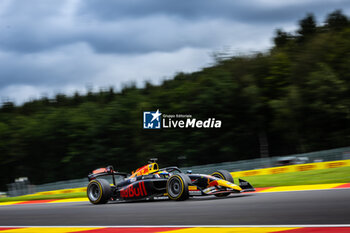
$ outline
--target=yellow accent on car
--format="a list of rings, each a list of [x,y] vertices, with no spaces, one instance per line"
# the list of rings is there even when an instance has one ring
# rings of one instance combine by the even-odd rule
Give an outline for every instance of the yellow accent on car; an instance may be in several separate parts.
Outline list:
[[[229,188],[240,191],[242,191],[242,189],[238,186],[229,182],[225,180],[217,180],[219,186],[221,186]]]
[[[132,178],[137,176],[146,175],[150,174],[155,173],[158,171],[159,171],[159,167],[157,163],[151,163],[149,164],[148,164],[136,170],[129,178]]]
[[[215,172],[211,175],[213,176],[217,175],[221,177],[221,179],[225,180],[225,179],[222,174],[218,172]]]
[[[197,189],[198,191],[197,186],[188,186],[188,190],[191,191],[197,191]]]

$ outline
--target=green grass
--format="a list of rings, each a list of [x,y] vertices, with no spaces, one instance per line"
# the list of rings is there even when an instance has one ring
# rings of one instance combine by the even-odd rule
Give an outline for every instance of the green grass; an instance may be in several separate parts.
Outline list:
[[[248,181],[255,187],[267,187],[288,186],[293,185],[316,184],[339,183],[350,183],[350,167],[344,167],[340,168],[334,168],[318,170],[297,172],[285,173],[281,174],[265,175],[255,176],[239,177]],[[62,199],[82,197],[86,197],[86,192],[79,192],[75,193],[58,194],[50,195],[42,195],[11,197],[0,198],[0,202],[15,201],[43,200],[50,199]]]
[[[318,170],[306,171],[277,174],[267,175],[254,176],[240,177],[241,178],[248,181],[255,187],[266,187],[289,186],[293,185],[316,184],[339,183],[350,183],[350,167],[344,167],[340,168],[334,168]]]
[[[14,197],[6,197],[0,198],[0,202],[19,201],[41,200],[58,199],[76,198],[81,197],[86,197],[86,192],[78,192],[74,193],[59,194],[47,195],[41,195],[29,196],[29,195]]]

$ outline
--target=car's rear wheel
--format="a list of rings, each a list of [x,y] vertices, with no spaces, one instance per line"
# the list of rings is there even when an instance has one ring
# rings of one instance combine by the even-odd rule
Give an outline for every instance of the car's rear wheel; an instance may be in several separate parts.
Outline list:
[[[190,183],[190,179],[184,174],[179,173],[170,177],[167,182],[166,189],[168,195],[170,199],[174,200],[179,201],[185,200],[189,198],[188,184]]]
[[[210,176],[214,176],[214,177],[228,181],[232,183],[234,183],[234,181],[232,175],[226,170],[219,170],[215,172]],[[224,197],[230,195],[230,193],[221,193],[219,194],[215,194],[215,196],[220,197]]]
[[[110,200],[111,196],[111,187],[108,181],[104,179],[95,179],[97,180],[93,180],[88,184],[87,191],[87,196],[91,203],[96,204],[104,204],[108,202]]]

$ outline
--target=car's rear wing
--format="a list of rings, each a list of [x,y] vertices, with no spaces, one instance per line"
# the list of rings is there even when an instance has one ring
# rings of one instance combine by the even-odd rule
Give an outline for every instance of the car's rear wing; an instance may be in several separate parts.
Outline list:
[[[113,179],[113,184],[116,185],[115,178],[116,175],[119,176],[127,177],[129,174],[121,172],[118,172],[114,170],[113,166],[110,165],[105,168],[100,168],[96,169],[91,173],[88,176],[89,181],[96,179],[98,177],[102,176],[106,176],[111,175]]]

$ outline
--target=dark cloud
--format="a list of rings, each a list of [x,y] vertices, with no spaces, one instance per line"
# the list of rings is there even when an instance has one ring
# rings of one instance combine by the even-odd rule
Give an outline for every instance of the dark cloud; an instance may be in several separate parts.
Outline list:
[[[139,18],[148,17],[154,15],[166,15],[170,17],[177,17],[189,20],[202,20],[208,18],[223,18],[241,22],[258,23],[267,23],[280,22],[294,20],[307,12],[315,12],[323,14],[328,13],[330,10],[339,8],[350,7],[350,2],[346,0],[330,1],[320,0],[312,1],[308,0],[304,1],[261,1],[257,0],[245,1],[219,0],[191,0],[187,1],[163,0],[122,0],[118,1],[112,0],[107,0],[103,1],[97,0],[85,0],[79,11],[80,14],[89,18],[92,17],[102,20],[116,20],[126,18]]]
[[[342,8],[350,8],[350,2],[342,0],[336,1],[305,1],[301,3],[297,1],[267,1],[195,0],[178,2],[173,0],[103,0],[88,0],[78,1],[70,6],[66,1],[55,1],[55,5],[44,0],[20,1],[16,0],[11,2],[2,16],[4,23],[0,24],[0,49],[28,53],[51,49],[56,47],[79,42],[86,42],[98,53],[145,53],[155,51],[173,51],[186,47],[209,48],[226,41],[229,36],[242,33],[237,26],[243,24],[256,25],[256,27],[275,28],[286,23],[295,22],[309,12],[314,12],[318,15],[323,17],[333,9]],[[71,15],[63,10],[72,6],[76,8]]]
[[[267,49],[271,44],[271,38],[276,27],[295,31],[297,22],[309,12],[315,13],[321,23],[327,14],[336,9],[343,9],[345,13],[350,14],[350,0],[306,0],[302,1],[292,0],[255,0],[245,1],[223,0],[187,0],[183,1],[167,0],[35,0],[28,1],[20,0],[0,0],[0,97],[8,96],[22,101],[26,94],[46,91],[50,93],[57,89],[66,90],[80,89],[88,83],[97,86],[119,85],[129,81],[141,83],[146,79],[157,82],[163,77],[170,76],[178,71],[194,71],[211,61],[210,52],[229,46],[233,51],[241,53]]]

